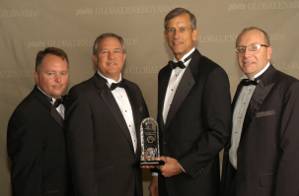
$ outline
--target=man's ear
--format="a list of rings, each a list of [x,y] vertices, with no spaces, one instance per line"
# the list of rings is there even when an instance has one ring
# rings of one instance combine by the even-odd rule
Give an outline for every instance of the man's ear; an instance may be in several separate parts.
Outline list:
[[[196,29],[195,28],[192,32],[192,39],[194,43],[196,43],[198,39],[199,33],[200,32]]]
[[[92,61],[95,67],[96,65],[97,67],[97,63],[98,61],[96,55],[92,55]]]

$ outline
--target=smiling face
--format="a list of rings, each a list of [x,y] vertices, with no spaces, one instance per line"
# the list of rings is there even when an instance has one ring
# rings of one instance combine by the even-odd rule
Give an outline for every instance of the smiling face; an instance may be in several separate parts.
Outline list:
[[[35,81],[37,86],[48,95],[55,98],[60,98],[65,92],[67,88],[68,84],[68,64],[66,60],[58,56],[50,54],[47,54],[43,59],[41,63],[35,73]]]
[[[197,37],[197,32],[196,30],[192,28],[190,17],[187,13],[183,13],[183,14],[177,16],[169,20],[166,26],[165,33],[165,38],[176,59],[179,60],[194,47]]]
[[[97,67],[100,72],[105,76],[112,79],[117,81],[119,78],[123,68],[125,62],[126,56],[124,49],[122,45],[118,39],[114,37],[107,37],[102,40],[101,41],[98,46],[97,54],[94,55],[94,60]]]
[[[262,70],[267,64],[270,60],[272,56],[272,49],[270,45],[269,47],[265,37],[263,33],[255,29],[244,32],[239,39],[239,42],[237,43],[237,47],[246,47],[253,44],[257,44],[266,45],[264,46],[259,48],[255,51],[251,51],[247,49],[242,53],[237,53],[237,57],[239,65],[244,74],[251,78]]]

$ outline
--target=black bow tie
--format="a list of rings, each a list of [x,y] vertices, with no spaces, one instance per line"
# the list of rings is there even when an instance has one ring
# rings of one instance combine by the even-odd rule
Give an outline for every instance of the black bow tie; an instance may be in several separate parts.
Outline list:
[[[247,79],[242,79],[240,83],[242,86],[257,85],[259,81],[257,79],[253,80]]]
[[[174,69],[178,67],[181,69],[187,68],[186,67],[184,64],[184,62],[186,62],[190,59],[191,59],[193,53],[192,53],[182,61],[175,62],[173,61],[169,61],[168,64],[171,69]]]
[[[184,69],[186,67],[182,61],[175,62],[173,61],[169,61],[168,64],[171,69],[174,69],[178,67],[182,69]]]
[[[110,89],[111,91],[118,87],[123,88],[125,88],[125,84],[124,84],[123,80],[118,83],[113,83],[110,85]]]
[[[60,98],[58,99],[56,99],[53,105],[53,107],[57,108],[59,105],[63,103],[62,99]]]

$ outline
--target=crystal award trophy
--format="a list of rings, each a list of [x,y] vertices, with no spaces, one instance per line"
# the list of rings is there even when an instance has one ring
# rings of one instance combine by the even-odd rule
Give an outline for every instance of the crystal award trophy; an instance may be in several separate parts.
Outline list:
[[[159,133],[158,124],[155,119],[151,118],[145,118],[141,123],[140,128],[141,148],[141,152],[140,165],[143,166],[153,166],[162,165],[163,161],[157,159],[160,157],[159,140]]]

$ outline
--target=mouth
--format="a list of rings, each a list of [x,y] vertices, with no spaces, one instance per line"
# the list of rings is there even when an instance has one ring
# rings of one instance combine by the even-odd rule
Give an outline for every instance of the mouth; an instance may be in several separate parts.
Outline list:
[[[105,63],[109,66],[116,66],[117,64],[118,63],[112,61],[110,62]]]

